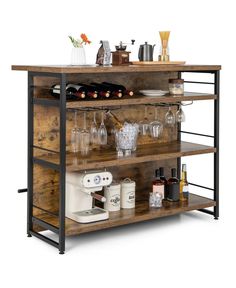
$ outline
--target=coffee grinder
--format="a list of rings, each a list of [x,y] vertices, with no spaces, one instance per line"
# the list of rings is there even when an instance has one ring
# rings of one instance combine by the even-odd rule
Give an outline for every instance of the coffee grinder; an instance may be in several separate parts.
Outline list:
[[[123,43],[121,40],[118,46],[117,44],[116,47],[115,45],[116,51],[111,52],[112,54],[112,65],[118,66],[123,65],[127,65],[132,64],[129,61],[129,54],[132,52],[126,51],[127,45],[128,44],[134,45],[135,40],[131,40],[131,43]]]

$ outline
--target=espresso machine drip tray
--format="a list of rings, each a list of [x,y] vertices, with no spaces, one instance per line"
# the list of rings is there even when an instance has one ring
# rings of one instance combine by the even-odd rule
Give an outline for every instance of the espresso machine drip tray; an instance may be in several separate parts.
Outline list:
[[[80,223],[87,223],[99,221],[108,219],[109,218],[109,214],[108,211],[98,207],[97,207],[83,211],[73,212],[70,218]]]

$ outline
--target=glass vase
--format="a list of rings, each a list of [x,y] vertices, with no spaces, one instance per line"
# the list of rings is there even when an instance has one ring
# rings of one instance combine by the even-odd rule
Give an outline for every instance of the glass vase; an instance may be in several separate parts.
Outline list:
[[[71,65],[85,65],[86,63],[86,59],[85,50],[83,46],[81,47],[73,47],[71,53]]]

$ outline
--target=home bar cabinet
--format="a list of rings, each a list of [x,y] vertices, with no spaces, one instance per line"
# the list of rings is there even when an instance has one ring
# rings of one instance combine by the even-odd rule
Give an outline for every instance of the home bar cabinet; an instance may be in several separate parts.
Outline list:
[[[19,192],[27,192],[27,232],[29,237],[34,236],[58,248],[61,255],[65,250],[65,236],[76,235],[88,232],[157,218],[194,210],[210,214],[217,220],[219,216],[219,76],[221,67],[217,65],[157,65],[143,66],[139,65],[104,67],[92,66],[26,66],[14,65],[11,70],[28,71],[28,181],[26,189],[20,189]],[[138,122],[144,119],[144,106],[148,108],[148,120],[154,119],[154,106],[158,107],[158,118],[162,120],[170,104],[175,113],[182,101],[203,101],[210,100],[214,103],[214,136],[181,130],[181,123],[170,128],[164,127],[162,138],[155,140],[145,136],[139,137],[137,149],[131,156],[123,157],[118,157],[116,152],[109,122],[106,118],[106,124],[108,131],[108,145],[104,147],[91,147],[88,157],[81,157],[70,152],[70,132],[73,127],[73,111],[78,110],[78,124],[82,127],[83,110],[87,115],[87,124],[91,123],[93,111],[97,111],[98,119],[100,124],[100,112],[109,109],[123,121],[127,119]],[[128,177],[136,181],[136,205],[134,209],[124,209],[114,212],[110,212],[109,220],[85,224],[81,224],[65,217],[66,172],[86,171],[91,169],[106,169],[112,173],[114,179],[118,180]],[[177,168],[178,175],[180,178],[181,162],[181,157],[207,153],[213,153],[214,157],[213,169],[214,183],[213,188],[203,186],[199,183],[189,183],[205,191],[205,189],[212,191],[212,198],[191,194],[187,203],[181,202],[176,203],[165,202],[161,209],[149,209],[148,198],[155,169],[161,166],[166,167],[167,176],[170,176],[169,170],[173,167]],[[103,81],[118,83],[134,90],[134,96],[125,96],[120,99],[97,99],[73,101],[66,101],[66,83],[89,83]],[[187,92],[183,95],[173,96],[149,97],[138,94],[140,89],[157,89],[168,90],[168,79],[173,78],[181,78],[185,72],[196,73],[208,73],[213,75],[214,82],[185,81],[189,83],[214,85],[214,93],[195,93]],[[214,138],[214,146],[209,146],[181,141],[182,133]],[[56,99],[51,96],[50,90],[53,84],[60,84],[60,98]],[[58,235],[58,241],[53,240],[42,232],[47,230],[52,231]],[[206,208],[213,207],[213,210]]]

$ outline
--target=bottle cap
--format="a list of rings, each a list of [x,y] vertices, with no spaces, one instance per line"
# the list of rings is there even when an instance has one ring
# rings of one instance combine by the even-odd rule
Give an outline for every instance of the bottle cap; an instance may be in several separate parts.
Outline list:
[[[176,177],[177,176],[176,169],[177,168],[173,168],[172,167],[171,172],[172,177]]]
[[[159,177],[160,177],[160,171],[161,170],[157,169],[156,168],[155,173],[156,178]]]
[[[182,164],[182,171],[186,172],[187,170],[186,164]]]
[[[160,176],[164,176],[164,167],[161,167],[159,168],[160,172]]]

